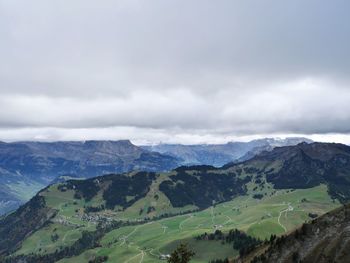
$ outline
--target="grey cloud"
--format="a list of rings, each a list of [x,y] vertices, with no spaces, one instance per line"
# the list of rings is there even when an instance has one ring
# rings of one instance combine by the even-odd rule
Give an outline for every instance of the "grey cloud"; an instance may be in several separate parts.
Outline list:
[[[102,129],[114,127],[128,127],[177,134],[233,134],[238,135],[272,133],[350,133],[350,108],[349,72],[350,66],[350,18],[348,14],[350,3],[344,0],[322,1],[311,0],[283,1],[273,0],[263,1],[253,0],[241,1],[170,1],[166,0],[140,1],[136,0],[114,1],[26,1],[0,0],[0,32],[2,36],[0,46],[0,126],[4,129],[45,129],[46,137],[49,131],[59,137],[52,129],[74,134],[73,129]]]

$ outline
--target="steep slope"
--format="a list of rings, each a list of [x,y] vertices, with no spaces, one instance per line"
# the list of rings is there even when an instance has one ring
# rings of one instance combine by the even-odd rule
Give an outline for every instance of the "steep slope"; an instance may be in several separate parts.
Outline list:
[[[40,228],[47,223],[49,219],[53,217],[56,213],[56,211],[46,206],[46,200],[41,196],[35,196],[26,204],[21,207],[15,212],[9,215],[0,221],[0,236],[2,237],[0,241],[0,255],[8,251],[16,250],[20,244],[23,239]]]
[[[20,199],[12,193],[10,188],[9,188],[5,185],[0,185],[0,211],[2,211],[4,213],[8,212],[15,209],[22,203]],[[0,214],[1,216],[1,212]]]
[[[274,146],[275,147],[277,146],[265,145],[264,145],[262,146],[255,147],[239,158],[238,158],[232,162],[237,163],[238,163],[246,161],[251,159],[263,152],[265,151],[269,151],[273,150]],[[287,144],[286,146],[288,146]]]
[[[312,141],[306,138],[290,138],[282,139],[266,138],[264,139],[255,140],[247,142],[230,142],[226,144],[214,144],[192,145],[170,144],[162,144],[150,146],[143,146],[144,149],[171,155],[182,160],[183,164],[192,165],[200,164],[201,165],[211,165],[219,167],[240,158],[240,161],[244,161],[253,157],[257,154],[265,150],[271,150],[275,147],[294,145],[303,142],[311,143]]]
[[[280,237],[273,240],[261,247],[259,247],[246,256],[236,260],[236,262],[271,262],[290,263],[294,262],[317,263],[335,262],[342,263],[350,262],[350,205],[346,205],[309,222],[302,225],[302,227],[285,236]]]
[[[326,143],[314,143],[310,144],[302,143],[295,146],[282,147],[278,147],[269,152],[265,152],[244,163],[249,164],[269,162],[274,162],[279,167],[268,171],[264,169],[266,181],[273,184],[276,189],[297,188],[309,188],[324,183],[328,185],[330,194],[334,197],[344,202],[349,200],[350,194],[350,147],[342,144]]]
[[[51,143],[35,142],[0,143],[0,183],[3,187],[0,188],[0,214],[8,211],[24,201],[28,200],[31,196],[57,178],[65,176],[85,178],[98,176],[102,174],[126,172],[133,170],[156,171],[164,171],[172,169],[178,166],[179,162],[176,158],[158,153],[148,151],[134,145],[129,141],[88,141],[84,142],[55,142]]]

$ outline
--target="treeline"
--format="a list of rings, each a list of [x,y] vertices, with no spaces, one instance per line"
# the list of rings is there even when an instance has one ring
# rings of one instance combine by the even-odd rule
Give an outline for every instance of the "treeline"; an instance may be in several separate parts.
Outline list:
[[[105,206],[103,204],[101,205],[96,207],[92,206],[84,206],[84,209],[85,213],[94,213],[99,212],[105,210]]]
[[[58,186],[58,190],[64,192],[68,190],[74,190],[74,199],[84,199],[85,201],[89,201],[97,195],[102,188],[101,185],[107,182],[110,183],[107,189],[103,190],[103,198],[105,201],[105,207],[87,207],[87,212],[97,212],[105,208],[112,209],[116,206],[120,206],[124,209],[130,206],[138,200],[145,196],[148,192],[153,181],[157,175],[152,172],[139,172],[134,175],[130,176],[123,174],[114,174],[108,175],[98,178],[83,180],[70,180]],[[128,196],[134,197],[130,200],[127,199]]]
[[[140,172],[132,176],[120,176],[114,179],[108,188],[103,192],[103,198],[106,202],[106,207],[113,210],[116,205],[120,206],[124,209],[130,206],[138,200],[144,197],[148,193],[153,180],[156,178],[156,174],[149,172]],[[126,198],[131,196],[133,197],[130,201]]]
[[[302,150],[284,162],[281,168],[276,172],[270,173],[266,173],[266,178],[267,182],[272,183],[275,189],[305,189],[320,185],[322,183],[326,183],[328,187],[328,192],[332,199],[337,199],[342,203],[347,203],[350,199],[350,183],[348,170],[350,170],[350,157],[348,153],[348,145],[345,149],[338,148],[344,146],[337,145],[333,145],[334,149],[328,149],[328,154],[333,157],[322,160],[322,151],[319,151],[320,157],[312,158]]]
[[[196,237],[195,239],[198,240],[212,240],[221,241],[222,244],[232,244],[233,249],[238,250],[241,257],[247,254],[257,247],[257,246],[261,244],[262,242],[261,240],[254,237],[250,236],[243,232],[238,230],[239,229],[234,229],[229,231],[230,232],[226,234],[219,230],[217,230],[213,233],[207,234],[209,233],[205,233]],[[215,263],[228,262],[228,259],[218,259],[211,261],[211,263]]]
[[[256,246],[262,243],[262,241],[261,240],[254,237],[250,236],[243,232],[236,229],[232,230],[230,230],[229,233],[226,238],[226,242],[231,243],[233,243],[233,248],[237,250],[239,250],[240,255],[244,255],[248,253],[253,250]]]
[[[100,189],[99,185],[96,181],[92,179],[87,179],[89,180],[70,180],[63,184],[61,184],[56,188],[59,190],[63,192],[67,190],[65,189],[75,190],[74,197],[74,198],[78,199],[82,199],[83,197],[86,201],[90,201],[93,197],[95,197]]]
[[[230,263],[229,259],[227,258],[225,259],[218,259],[212,260],[208,263]]]
[[[268,249],[262,254],[258,256],[255,256],[251,262],[252,263],[262,263],[269,262],[270,257],[274,251],[281,251],[281,250],[295,239],[298,240],[304,240],[306,237],[314,232],[314,224],[316,223],[316,219],[310,222],[312,223],[304,223],[301,228],[300,228],[296,230],[292,234],[288,235],[283,235],[278,237],[275,235],[271,235],[269,240],[267,240],[263,243],[268,244]],[[292,262],[300,262],[300,256],[299,254],[296,250],[292,255]]]
[[[108,256],[98,256],[88,261],[88,263],[102,263],[107,261],[108,260]]]
[[[33,197],[30,201],[23,205],[13,213],[12,213],[0,220],[0,256],[3,255],[9,254],[16,250],[23,239],[31,233],[39,229],[47,223],[50,218],[55,216],[56,211],[47,207],[44,197],[38,195]]]
[[[243,179],[238,178],[236,174],[231,172],[225,173],[219,173],[202,170],[192,170],[190,174],[184,169],[176,169],[176,174],[169,177],[169,180],[164,181],[160,184],[159,188],[167,197],[170,201],[173,207],[183,207],[187,205],[194,205],[201,209],[204,209],[214,204],[212,202],[218,203],[230,200],[236,196],[246,194],[246,183],[252,179],[248,176]]]

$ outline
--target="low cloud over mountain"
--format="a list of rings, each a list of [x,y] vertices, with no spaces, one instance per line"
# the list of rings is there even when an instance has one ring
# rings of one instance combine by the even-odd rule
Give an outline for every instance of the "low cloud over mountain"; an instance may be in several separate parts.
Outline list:
[[[105,1],[99,4],[89,1],[77,1],[70,3],[39,1],[29,3],[21,1],[0,1],[0,31],[2,38],[0,45],[0,135],[5,140],[36,139],[50,140],[65,139],[86,139],[110,139],[106,134],[116,134],[113,139],[127,138],[145,140],[151,131],[157,133],[157,140],[185,142],[190,135],[200,141],[214,141],[217,137],[268,134],[304,134],[349,133],[350,110],[349,67],[349,3],[339,0],[321,4],[317,1],[243,1],[222,1],[214,4],[210,1],[176,1],[168,2],[156,1]]]

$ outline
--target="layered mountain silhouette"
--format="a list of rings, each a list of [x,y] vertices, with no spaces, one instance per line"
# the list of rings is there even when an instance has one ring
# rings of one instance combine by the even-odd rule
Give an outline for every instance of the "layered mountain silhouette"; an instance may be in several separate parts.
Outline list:
[[[250,150],[249,158],[263,150],[270,150],[277,146],[294,145],[300,142],[312,142],[305,138],[288,138],[286,139],[264,139],[247,142],[235,142],[219,145],[162,145],[150,147],[146,146],[140,147],[133,144],[128,140],[114,141],[88,141],[66,142],[22,142],[8,143],[0,142],[0,215],[14,209],[34,195],[39,190],[51,183],[60,182],[72,178],[89,178],[111,173],[120,173],[132,171],[168,171],[182,165],[196,164],[220,166],[225,164],[245,155]]]
[[[52,182],[63,180],[69,178],[88,178],[110,173],[120,173],[134,170],[153,171],[166,171],[177,167],[180,163],[177,159],[171,156],[155,152],[151,152],[134,145],[128,140],[121,141],[96,141],[74,142],[55,142],[51,143],[37,142],[0,143],[0,214],[10,210],[16,207],[21,203],[31,197],[28,193],[29,190],[34,193]]]
[[[311,143],[312,140],[300,137],[292,137],[284,139],[267,138],[249,141],[250,142],[231,142],[224,144],[209,144],[193,145],[171,144],[161,144],[150,146],[143,146],[143,148],[148,150],[170,155],[182,160],[182,164],[187,165],[211,165],[217,167],[219,167],[236,160],[243,161],[251,158],[263,151],[270,150],[276,147],[296,145],[302,142]]]

